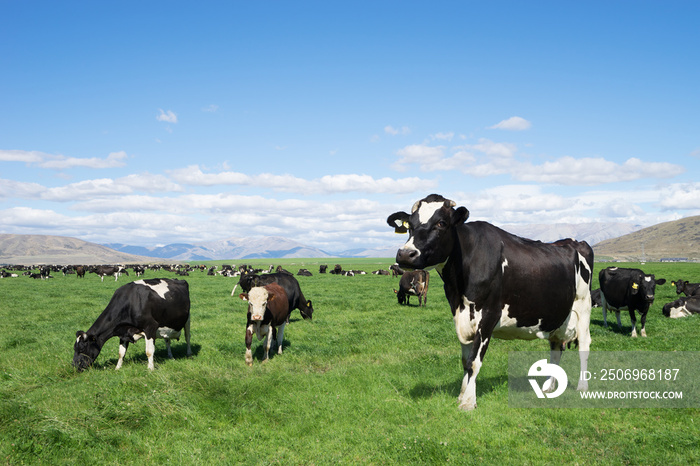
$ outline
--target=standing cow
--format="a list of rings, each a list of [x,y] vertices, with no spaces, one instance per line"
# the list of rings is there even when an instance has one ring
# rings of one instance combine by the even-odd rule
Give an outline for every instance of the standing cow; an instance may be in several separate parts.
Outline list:
[[[80,372],[92,365],[107,340],[115,336],[120,338],[119,358],[115,369],[120,369],[129,344],[145,338],[149,369],[154,370],[153,356],[155,351],[154,339],[159,338],[165,339],[169,358],[173,358],[170,345],[170,339],[179,339],[183,327],[187,344],[187,357],[192,355],[190,344],[190,303],[188,282],[182,280],[158,278],[131,282],[117,289],[108,305],[87,332],[77,331],[74,347],[73,364]]]
[[[253,361],[251,347],[253,334],[257,335],[258,340],[264,339],[263,343],[264,349],[263,363],[267,360],[272,340],[276,338],[278,349],[278,354],[282,354],[284,328],[288,320],[291,309],[284,289],[278,283],[271,283],[266,285],[253,287],[248,293],[243,293],[238,296],[249,303],[248,308],[245,339],[246,348],[245,361],[247,365],[252,366]]]
[[[284,288],[287,297],[289,302],[290,312],[295,309],[299,309],[300,313],[304,319],[312,320],[314,310],[311,300],[306,300],[302,292],[298,281],[293,275],[285,273],[274,273],[259,275],[251,273],[244,273],[241,276],[237,285],[235,285],[232,291],[232,297],[237,286],[240,285],[245,293],[249,292],[252,287],[261,286],[272,283],[277,283]]]
[[[402,305],[406,305],[410,304],[410,296],[417,296],[419,301],[419,306],[423,305],[423,306],[427,305],[427,295],[429,280],[429,273],[424,270],[417,270],[413,271],[405,272],[401,277],[399,284],[399,290],[393,290],[397,295],[398,303]]]
[[[591,339],[589,330],[591,303],[590,292],[593,264],[593,251],[587,243],[568,240],[547,244],[518,237],[485,222],[465,222],[470,212],[464,207],[454,208],[455,203],[439,195],[433,194],[415,203],[410,214],[398,211],[387,218],[387,222],[398,233],[409,233],[409,240],[396,254],[396,261],[402,268],[421,269],[435,267],[443,279],[446,297],[450,305],[458,337],[461,343],[464,374],[459,400],[461,409],[470,410],[476,407],[476,379],[492,336],[507,339],[546,339],[550,341],[551,363],[558,364],[565,344],[578,341],[581,369],[585,372]],[[545,384],[545,391],[554,391],[556,381],[551,377]],[[577,389],[587,390],[587,382],[580,378]]]
[[[646,337],[645,325],[648,311],[654,300],[655,294],[655,286],[666,284],[666,279],[656,279],[654,275],[647,275],[642,270],[613,267],[609,267],[599,272],[599,280],[600,284],[604,326],[607,327],[607,307],[614,308],[616,315],[618,328],[621,328],[620,309],[627,308],[630,314],[632,329],[631,336],[637,338],[635,310],[639,312],[641,324],[641,336]]]

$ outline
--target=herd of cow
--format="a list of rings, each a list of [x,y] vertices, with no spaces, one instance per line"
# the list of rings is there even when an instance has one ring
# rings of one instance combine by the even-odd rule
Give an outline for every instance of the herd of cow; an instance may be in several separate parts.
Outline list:
[[[426,306],[429,277],[428,269],[435,269],[442,279],[462,351],[463,379],[459,399],[461,409],[470,410],[476,408],[476,379],[492,337],[507,339],[544,339],[549,341],[551,364],[559,364],[563,350],[572,343],[578,344],[581,374],[585,372],[591,342],[590,321],[592,306],[601,306],[606,328],[608,307],[615,310],[620,329],[620,309],[629,309],[633,337],[637,337],[635,311],[641,315],[641,337],[646,337],[646,316],[654,299],[655,287],[667,281],[636,269],[609,267],[599,272],[600,289],[591,291],[594,264],[592,248],[586,243],[568,239],[547,243],[518,237],[488,223],[479,221],[466,222],[470,211],[441,196],[433,194],[415,203],[410,213],[397,212],[387,217],[387,223],[398,233],[409,233],[408,241],[398,250],[392,271],[377,271],[373,273],[401,275],[399,290],[394,290],[400,304],[408,304],[409,296],[418,296],[418,306]],[[188,283],[182,279],[139,279],[117,289],[108,305],[87,332],[77,331],[73,363],[80,371],[92,365],[107,339],[116,336],[120,338],[118,370],[130,343],[145,338],[149,369],[153,369],[154,339],[164,338],[171,358],[170,339],[179,337],[184,328],[188,355],[191,355],[189,319],[190,305]],[[228,272],[239,275],[240,298],[248,302],[245,362],[251,366],[253,362],[251,347],[253,335],[263,342],[265,360],[274,339],[281,355],[284,329],[293,310],[298,309],[304,319],[312,319],[313,303],[304,297],[298,282],[290,272],[270,268],[266,273],[249,269]],[[688,295],[663,306],[664,316],[676,318],[700,312],[700,285],[678,280],[672,282],[678,293]],[[556,379],[550,378],[543,386],[545,393],[556,390]],[[579,379],[577,390],[588,390],[587,380]],[[328,273],[348,275],[338,265]],[[319,273],[326,273],[327,267],[321,266]]]

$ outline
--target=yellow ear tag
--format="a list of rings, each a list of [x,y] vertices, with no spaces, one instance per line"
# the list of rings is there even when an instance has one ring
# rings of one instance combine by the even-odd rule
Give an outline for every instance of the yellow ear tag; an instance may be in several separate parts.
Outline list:
[[[407,221],[404,221],[403,224],[403,228],[404,226],[407,230],[409,227],[409,225]]]
[[[639,287],[637,283],[633,283],[632,288],[635,290],[639,289],[637,288]]]

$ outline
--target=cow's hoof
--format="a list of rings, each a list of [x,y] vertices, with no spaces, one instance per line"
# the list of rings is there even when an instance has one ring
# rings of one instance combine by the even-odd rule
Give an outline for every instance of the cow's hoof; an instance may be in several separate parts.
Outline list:
[[[464,402],[459,405],[459,409],[463,411],[471,411],[475,409],[477,405],[475,401],[466,401],[468,402]]]
[[[252,367],[253,363],[252,365],[252,362],[246,362],[246,365],[250,367]]]

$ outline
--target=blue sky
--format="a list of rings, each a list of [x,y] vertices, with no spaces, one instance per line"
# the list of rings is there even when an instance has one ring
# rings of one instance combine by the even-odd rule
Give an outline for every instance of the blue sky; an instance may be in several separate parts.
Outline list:
[[[500,225],[542,223],[632,222],[643,226],[700,214],[700,3],[679,1],[531,2],[302,2],[157,2],[0,1],[0,233],[64,235],[100,243],[117,242],[149,246],[240,237],[278,235],[329,251],[362,247],[379,248],[403,243],[385,224],[386,217],[431,193],[439,193],[470,209],[471,217]]]

